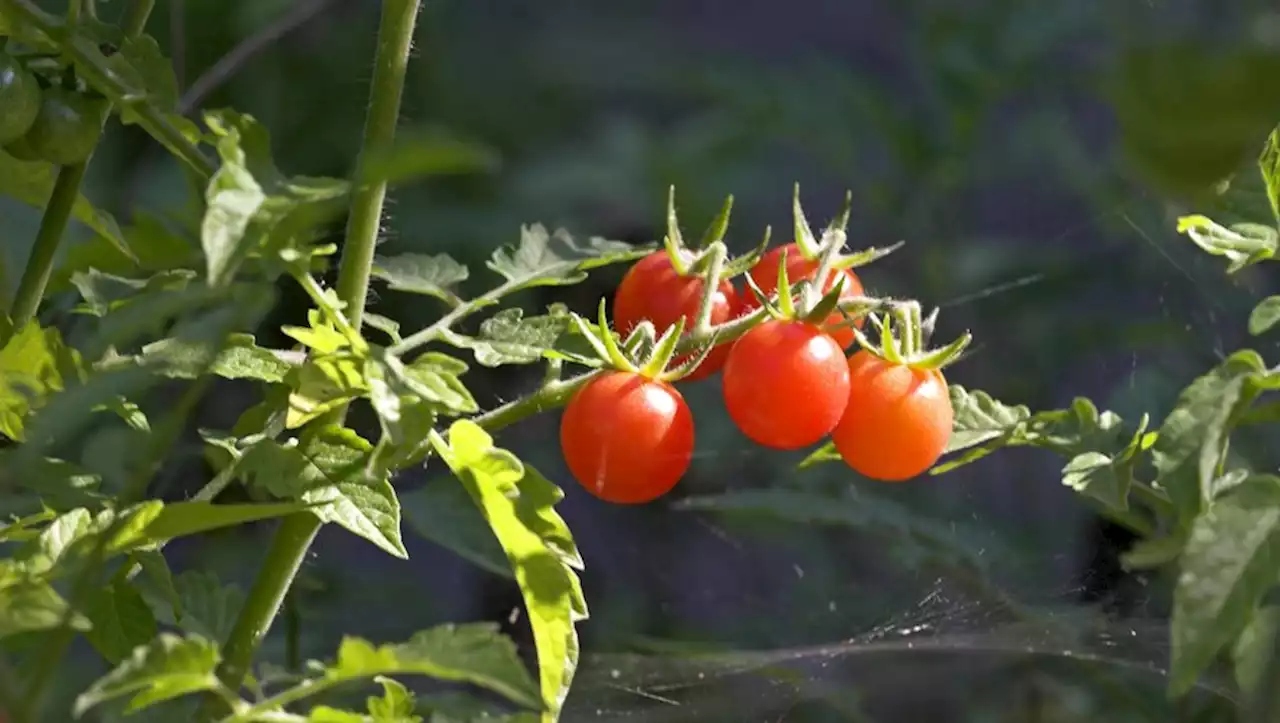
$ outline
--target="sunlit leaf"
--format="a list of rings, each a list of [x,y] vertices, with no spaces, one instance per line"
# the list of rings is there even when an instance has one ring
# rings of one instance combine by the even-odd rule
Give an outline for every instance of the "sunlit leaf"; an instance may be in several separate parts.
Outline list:
[[[72,374],[79,363],[78,355],[64,344],[57,329],[41,329],[37,323],[31,322],[15,333],[0,350],[0,432],[17,442],[25,441],[26,418],[33,409],[41,406],[51,393],[63,390],[69,370]]]
[[[520,243],[516,248],[504,247],[495,251],[487,266],[506,278],[512,290],[540,286],[566,285],[576,283],[585,278],[585,272],[593,268],[640,258],[652,251],[654,246],[638,246],[596,237],[591,238],[584,245],[574,241],[567,231],[559,229],[550,235],[542,225],[523,226]]]
[[[392,257],[376,259],[372,272],[373,276],[388,283],[388,289],[432,296],[450,303],[456,303],[460,300],[450,289],[468,278],[468,268],[446,254],[433,255],[410,253]]]
[[[61,626],[67,617],[68,606],[65,600],[47,583],[36,581],[23,581],[0,588],[0,638],[23,633],[54,629]],[[89,621],[76,612],[70,616],[70,624],[73,629],[84,631],[90,628]]]
[[[407,558],[400,531],[400,504],[386,474],[377,474],[368,464],[372,445],[349,429],[331,426],[316,431],[301,440],[292,440],[283,444],[274,440],[262,440],[245,451],[236,468],[239,475],[279,498],[299,500],[311,506],[311,511],[323,521],[337,524],[397,557]]]
[[[537,650],[544,723],[552,723],[557,718],[577,668],[580,651],[575,623],[587,618],[588,611],[576,571],[583,566],[567,526],[554,509],[564,493],[509,452],[493,446],[492,438],[474,423],[461,419],[450,427],[448,441],[432,437],[437,450],[481,510],[508,557],[524,598]]]
[[[1258,304],[1252,311],[1248,320],[1248,330],[1251,335],[1260,335],[1268,331],[1280,321],[1280,296],[1270,296]]]

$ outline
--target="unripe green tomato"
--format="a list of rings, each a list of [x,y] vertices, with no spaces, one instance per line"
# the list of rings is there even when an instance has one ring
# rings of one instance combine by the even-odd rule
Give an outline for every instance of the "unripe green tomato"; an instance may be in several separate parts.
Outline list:
[[[32,126],[41,108],[41,90],[34,76],[15,59],[0,50],[0,146],[22,137]]]
[[[54,87],[45,90],[39,113],[35,122],[23,139],[29,147],[40,159],[59,165],[71,165],[86,161],[92,153],[101,134],[105,108],[105,100],[92,99],[70,90]]]
[[[3,146],[4,152],[15,159],[28,162],[41,161],[42,159],[38,153],[36,153],[25,136]]]

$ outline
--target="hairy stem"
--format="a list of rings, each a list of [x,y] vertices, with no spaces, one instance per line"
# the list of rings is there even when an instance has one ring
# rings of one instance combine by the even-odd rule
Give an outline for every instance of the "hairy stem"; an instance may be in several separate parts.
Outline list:
[[[11,312],[14,331],[20,329],[35,317],[54,267],[58,246],[68,224],[87,166],[82,164],[60,167],[50,197],[43,214],[34,244],[18,287]]]
[[[283,520],[273,540],[266,559],[224,647],[224,661],[218,672],[223,683],[232,690],[239,690],[259,644],[271,626],[321,524],[312,513],[298,513]],[[420,0],[383,0],[370,102],[358,164],[363,164],[368,155],[389,144],[394,139],[409,56]],[[367,291],[387,186],[385,181],[365,184],[353,196],[349,222],[341,259],[336,290],[347,320],[358,331],[361,325],[367,297]],[[342,409],[323,421],[341,421],[346,411]],[[214,714],[207,698],[202,720]]]
[[[713,313],[715,300],[723,274],[725,260],[727,251],[722,243],[717,242],[705,252],[710,255],[707,264],[707,268],[703,278],[704,285],[697,314],[691,331],[696,334],[709,335],[712,324],[711,318]]]

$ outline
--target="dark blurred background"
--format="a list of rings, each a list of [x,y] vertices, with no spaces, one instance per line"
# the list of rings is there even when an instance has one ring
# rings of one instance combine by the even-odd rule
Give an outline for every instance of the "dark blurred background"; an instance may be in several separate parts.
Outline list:
[[[1018,0],[660,0],[595,2],[426,2],[405,100],[405,123],[487,146],[501,162],[490,171],[429,180],[398,188],[389,204],[382,253],[447,252],[473,268],[469,292],[493,283],[482,262],[497,245],[517,242],[522,222],[636,242],[661,239],[667,189],[674,183],[686,232],[699,233],[728,193],[736,196],[730,246],[745,252],[771,223],[778,243],[790,240],[792,185],[799,181],[809,219],[823,224],[852,190],[851,247],[908,243],[860,274],[871,291],[941,306],[940,341],[972,329],[978,343],[950,379],[1036,409],[1058,408],[1083,395],[1131,420],[1148,411],[1157,422],[1184,384],[1242,341],[1246,310],[1272,284],[1253,271],[1233,279],[1173,230],[1176,215],[1193,207],[1265,222],[1269,211],[1248,168],[1275,116],[1252,119],[1244,140],[1202,163],[1175,163],[1196,141],[1133,143],[1199,118],[1204,88],[1274,98],[1278,88],[1246,85],[1254,53],[1277,49],[1280,14],[1265,2]],[[1161,701],[1166,581],[1124,576],[1115,558],[1127,540],[1059,482],[1062,460],[1041,452],[1012,449],[947,475],[886,487],[859,478],[839,464],[796,471],[801,457],[756,450],[728,423],[714,378],[687,389],[699,425],[696,467],[671,497],[641,508],[608,507],[576,488],[558,455],[555,414],[504,431],[499,440],[567,490],[562,509],[584,553],[591,618],[582,628],[586,659],[565,720],[888,721],[1166,721],[1183,714]],[[373,0],[173,0],[159,4],[151,26],[188,89],[234,46],[256,36],[264,46],[196,103],[250,112],[271,128],[278,165],[290,173],[346,175],[359,143],[378,12]],[[400,479],[411,560],[397,561],[337,529],[324,531],[265,655],[285,663],[284,627],[297,627],[303,657],[327,656],[344,632],[390,641],[444,620],[496,619],[528,646],[518,597],[476,515],[437,462]],[[86,194],[124,220],[135,205],[158,214],[189,202],[177,166],[135,129],[114,128],[93,166]],[[173,548],[175,568],[204,570],[247,588],[272,529],[264,526]],[[744,684],[729,658],[665,661],[613,656],[747,650],[793,651],[764,665],[742,656],[739,667],[790,671]],[[579,286],[523,298],[531,309],[560,300],[585,313],[613,289],[624,269],[606,269]],[[39,217],[28,209],[0,204],[0,236],[9,268],[20,268]],[[254,397],[253,388],[228,383],[204,403],[198,426],[227,429]],[[518,395],[537,382],[527,373],[473,369],[468,381],[486,406]],[[440,311],[431,299],[379,292],[372,309],[414,330]],[[165,496],[190,495],[208,476],[193,432],[181,468],[165,481]],[[1042,626],[1098,617],[1120,635],[1065,644]],[[1177,63],[1190,40],[1220,63],[1200,73]],[[1227,169],[1246,167],[1225,197],[1200,194]],[[305,300],[291,291],[271,324],[297,323]],[[264,327],[259,340],[284,345],[281,335]],[[1134,58],[1157,57],[1155,77]]]

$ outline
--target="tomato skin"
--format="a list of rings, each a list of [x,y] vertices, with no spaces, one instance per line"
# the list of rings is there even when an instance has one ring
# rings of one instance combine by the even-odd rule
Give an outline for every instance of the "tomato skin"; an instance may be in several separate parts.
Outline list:
[[[561,448],[570,471],[582,487],[601,500],[619,504],[637,504],[651,501],[671,491],[690,466],[694,447],[694,425],[692,415],[681,394],[672,385],[629,372],[610,371],[589,382],[575,394],[565,409],[560,428]]]
[[[101,134],[106,101],[92,99],[69,90],[55,87],[44,90],[42,102],[35,122],[22,140],[41,159],[59,165],[71,165],[86,161],[94,150]]]
[[[818,269],[819,261],[804,258],[797,244],[790,243],[767,252],[747,274],[766,295],[772,295],[777,289],[778,271],[784,249],[786,253],[788,281],[793,285],[802,280],[811,279]],[[864,296],[864,288],[858,276],[850,269],[842,269],[836,274],[830,274],[824,292],[833,288],[840,275],[844,276],[845,280],[841,295],[842,299]],[[844,316],[837,310],[830,315],[825,323],[828,327],[824,328],[845,350],[855,342],[854,332],[847,326],[840,328],[830,328],[845,321]],[[753,293],[743,293],[741,303],[746,312],[759,307],[760,303]],[[861,329],[864,320],[860,318],[854,325]]]
[[[15,59],[0,50],[0,145],[8,144],[24,136],[33,125],[41,107],[41,90],[35,77]]]
[[[849,358],[851,385],[846,412],[832,433],[833,444],[847,465],[868,478],[889,482],[905,481],[924,473],[939,459],[948,444],[952,431],[954,415],[945,379],[941,371],[915,368],[889,362],[865,351],[859,351]]]
[[[761,446],[783,450],[797,449],[813,444],[827,435],[840,419],[849,395],[849,371],[842,349],[837,341],[814,325],[799,321],[769,320],[747,332],[732,347],[722,375],[724,400],[731,419],[745,435]]]
[[[613,307],[614,328],[625,338],[643,319],[652,322],[659,336],[683,317],[686,330],[695,322],[704,287],[704,279],[696,274],[681,276],[672,265],[667,250],[660,250],[641,259],[628,270],[615,292]],[[731,320],[740,310],[738,295],[731,281],[722,279],[712,300],[711,324],[720,324]],[[694,381],[708,377],[723,368],[730,346],[723,344],[716,347],[683,381]],[[673,366],[687,361],[692,355],[684,355],[673,359]]]

